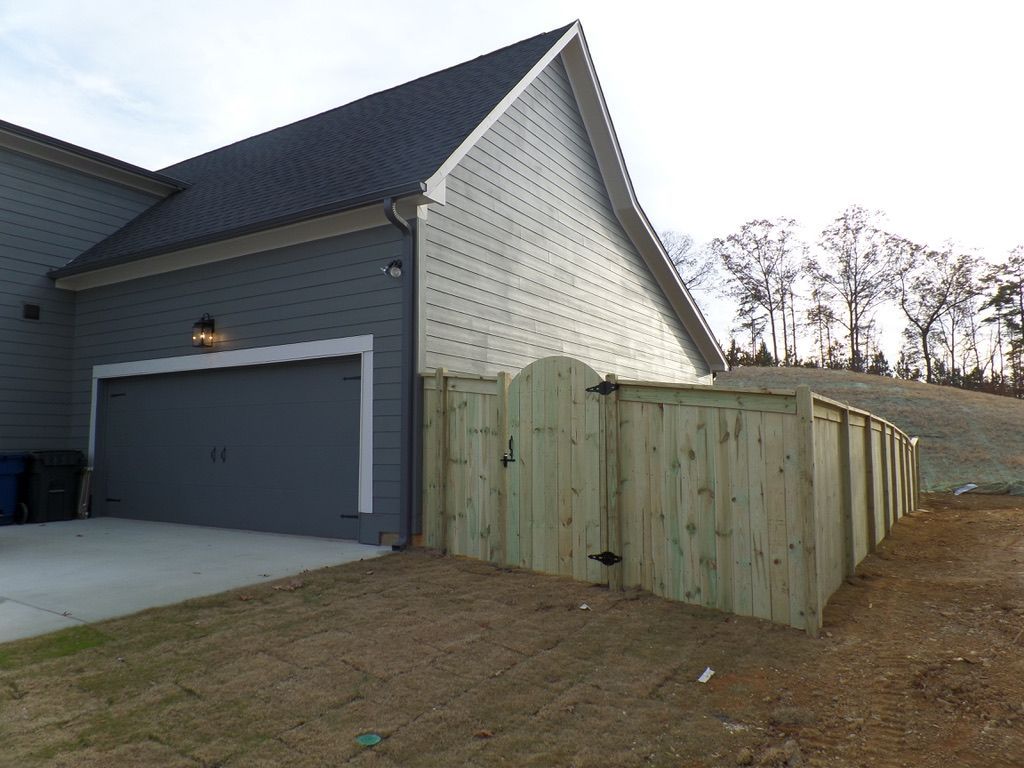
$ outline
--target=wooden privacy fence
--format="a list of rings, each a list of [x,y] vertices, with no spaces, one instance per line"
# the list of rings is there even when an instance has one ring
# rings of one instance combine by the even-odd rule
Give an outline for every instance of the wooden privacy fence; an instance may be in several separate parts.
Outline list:
[[[917,442],[883,419],[798,388],[795,392],[732,391],[700,386],[604,379],[580,361],[555,356],[534,362],[516,376],[474,377],[447,374],[443,369],[425,378],[423,531],[426,544],[451,553],[622,588],[635,586],[668,598],[818,631],[825,602],[901,516],[917,507],[919,494]],[[609,567],[588,556],[611,552],[622,559]]]

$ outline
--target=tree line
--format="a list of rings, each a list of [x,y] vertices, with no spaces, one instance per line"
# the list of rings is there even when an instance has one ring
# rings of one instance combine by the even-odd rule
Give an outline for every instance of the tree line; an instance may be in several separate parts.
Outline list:
[[[734,232],[698,248],[687,234],[663,232],[665,247],[689,289],[709,291],[732,298],[738,306],[726,351],[730,365],[803,366],[853,370],[1024,398],[1024,245],[1017,246],[996,265],[950,242],[934,247],[887,230],[882,213],[851,205],[825,227],[813,243],[802,239],[797,221],[787,218],[748,220]],[[893,332],[901,333],[899,359],[890,363],[879,344]],[[903,328],[883,327],[877,316],[885,306],[898,311]]]

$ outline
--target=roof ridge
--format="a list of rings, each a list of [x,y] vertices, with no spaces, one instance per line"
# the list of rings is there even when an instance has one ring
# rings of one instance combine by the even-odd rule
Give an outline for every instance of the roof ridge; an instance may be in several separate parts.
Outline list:
[[[562,27],[532,36],[449,66],[392,86],[365,95],[348,102],[273,128],[248,136],[158,169],[157,173],[166,173],[168,170],[262,136],[269,135],[353,106],[361,102],[422,81],[427,80],[469,65],[482,59],[497,55],[508,50],[531,42],[547,36],[555,36],[559,37],[579,21],[575,20]]]

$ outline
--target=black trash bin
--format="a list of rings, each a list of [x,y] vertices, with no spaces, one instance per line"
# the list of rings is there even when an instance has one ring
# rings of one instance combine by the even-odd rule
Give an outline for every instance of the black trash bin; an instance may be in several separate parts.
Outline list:
[[[28,457],[22,454],[1,454],[0,459],[0,526],[21,521],[19,501],[19,488],[21,479]]]
[[[30,453],[27,489],[28,523],[40,523],[73,519],[76,515],[79,481],[84,462],[84,455],[79,451],[36,451]]]

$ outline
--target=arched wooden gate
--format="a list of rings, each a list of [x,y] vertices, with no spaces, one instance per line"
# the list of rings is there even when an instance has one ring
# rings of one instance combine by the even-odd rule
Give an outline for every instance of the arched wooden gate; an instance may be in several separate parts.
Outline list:
[[[597,583],[608,583],[607,568],[587,556],[607,550],[607,482],[603,441],[605,415],[600,394],[589,389],[601,384],[601,376],[582,362],[566,357],[550,357],[531,363],[513,378],[500,373],[496,380],[446,377],[444,370],[437,371],[432,394],[428,392],[425,425],[429,437],[423,450],[446,460],[426,460],[433,469],[425,479],[425,536],[428,544],[451,552]]]
[[[607,549],[607,538],[603,535],[606,510],[602,468],[604,452],[601,440],[601,396],[586,389],[601,383],[601,377],[587,365],[568,357],[552,357],[533,362],[512,379],[508,391],[509,434],[512,460],[508,462],[507,562],[584,581],[606,582],[607,576],[601,565],[587,556]]]

